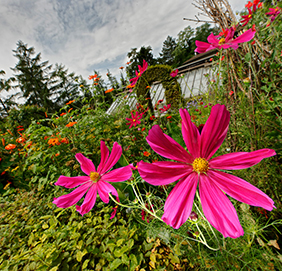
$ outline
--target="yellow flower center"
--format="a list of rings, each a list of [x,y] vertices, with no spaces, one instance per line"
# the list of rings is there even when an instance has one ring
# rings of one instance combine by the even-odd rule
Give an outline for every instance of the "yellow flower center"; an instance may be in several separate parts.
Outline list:
[[[100,177],[99,173],[95,172],[91,172],[90,175],[91,182],[92,180],[95,184],[100,178]]]
[[[193,170],[194,171],[198,173],[204,173],[208,171],[209,165],[208,161],[204,158],[196,158],[193,162],[192,164]]]
[[[137,120],[135,119],[131,120],[134,122]]]
[[[219,41],[219,43],[220,45],[225,43],[225,38],[221,38]]]

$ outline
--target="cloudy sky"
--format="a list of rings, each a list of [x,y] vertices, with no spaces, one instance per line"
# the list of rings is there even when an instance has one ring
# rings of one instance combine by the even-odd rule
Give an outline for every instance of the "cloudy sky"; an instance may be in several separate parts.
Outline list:
[[[35,51],[42,54],[42,61],[49,60],[49,64],[61,63],[72,72],[83,76],[86,80],[88,75],[92,74],[94,69],[100,72],[104,77],[108,68],[114,74],[119,74],[119,67],[124,65],[128,61],[127,54],[132,48],[150,45],[153,49],[153,54],[157,57],[168,34],[176,39],[177,33],[189,25],[196,27],[197,25],[183,20],[184,17],[192,18],[199,12],[192,4],[193,0],[168,0],[164,1],[158,0],[0,0],[0,33],[1,39],[0,70],[4,70],[7,74],[6,79],[12,75],[10,68],[15,66],[17,60],[13,55],[12,50],[17,48],[16,44],[20,39],[30,47],[35,47]],[[235,12],[242,9],[247,1],[241,0],[229,0]]]

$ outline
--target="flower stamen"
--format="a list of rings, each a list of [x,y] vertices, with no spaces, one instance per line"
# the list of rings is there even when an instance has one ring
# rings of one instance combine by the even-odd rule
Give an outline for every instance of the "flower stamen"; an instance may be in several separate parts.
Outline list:
[[[225,38],[221,38],[219,41],[219,43],[220,45],[225,43]]]
[[[194,171],[198,173],[204,173],[208,171],[209,165],[208,161],[204,158],[199,157],[194,160],[192,164],[193,170]]]
[[[90,178],[92,182],[96,183],[100,178],[100,176],[98,172],[90,172]]]

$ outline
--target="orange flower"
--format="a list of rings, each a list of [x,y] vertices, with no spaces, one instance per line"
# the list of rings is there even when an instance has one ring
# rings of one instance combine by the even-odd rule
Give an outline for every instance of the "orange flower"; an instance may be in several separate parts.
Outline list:
[[[2,138],[2,145],[5,146],[5,140],[6,139]]]
[[[98,83],[94,83],[94,85],[98,85]]]
[[[49,137],[47,136],[45,136],[44,139],[45,140]]]
[[[70,122],[65,126],[67,127],[71,127],[78,122]]]
[[[105,93],[108,93],[113,91],[115,89],[113,88],[106,90]]]
[[[56,157],[59,156],[60,153],[56,153],[55,155]]]
[[[25,128],[20,128],[16,131],[20,132],[18,131],[23,131],[24,129]]]
[[[9,134],[13,136],[12,132],[8,129],[6,130],[10,133]]]
[[[99,78],[98,77],[93,80],[95,81],[99,81],[101,79]]]
[[[120,69],[124,69],[124,67],[122,66],[120,67],[118,68]]]
[[[60,145],[59,139],[56,137],[55,138],[51,138],[48,140],[48,144],[50,145],[54,145],[52,146],[56,145]]]
[[[93,75],[89,75],[88,79],[91,80],[97,77],[97,74]]]
[[[69,142],[67,138],[63,138],[61,141],[61,143],[63,143],[68,144]]]
[[[81,84],[80,87],[81,88],[85,87]]]
[[[72,110],[74,109],[72,108],[71,107],[68,111],[68,113]]]
[[[146,86],[146,89],[150,89],[152,87],[150,86]]]
[[[128,65],[132,62],[128,62],[126,64]]]
[[[145,131],[146,129],[144,126],[141,130],[141,131]]]
[[[72,100],[67,103],[65,104],[68,105],[72,103],[76,101],[74,100]]]
[[[68,113],[61,113],[60,116],[63,116],[67,114]]]
[[[9,144],[4,148],[7,150],[12,150],[16,148],[16,145],[14,144]]]
[[[47,112],[45,112],[45,117],[48,118]]]
[[[20,137],[15,141],[19,143],[24,143],[26,141],[25,138],[21,137]]]
[[[125,87],[127,88],[134,88],[136,86],[131,84],[127,86]]]
[[[168,116],[165,118],[170,119],[172,118],[172,116]]]
[[[151,155],[152,154],[146,151],[142,154],[147,157]]]

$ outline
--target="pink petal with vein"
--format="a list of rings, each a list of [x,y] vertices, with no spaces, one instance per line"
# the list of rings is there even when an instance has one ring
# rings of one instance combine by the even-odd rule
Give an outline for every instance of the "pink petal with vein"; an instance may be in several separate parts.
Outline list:
[[[81,169],[85,174],[90,175],[90,172],[95,172],[96,170],[94,165],[92,161],[84,156],[80,153],[77,153],[75,156],[75,157],[80,164],[81,165]]]
[[[110,155],[107,161],[104,165],[105,166],[101,167],[100,172],[97,172],[102,175],[109,170],[117,163],[121,156],[122,152],[122,147],[116,142],[114,142],[112,150]]]
[[[207,41],[211,44],[218,45],[219,41],[214,35],[212,32],[207,38]]]
[[[101,172],[101,168],[103,168],[109,156],[109,150],[104,141],[101,141],[100,144],[101,156],[101,160],[97,170],[97,172],[101,173],[99,172]]]
[[[68,188],[73,188],[86,182],[90,180],[89,176],[85,176],[69,177],[61,175],[55,184],[56,185],[62,186]]]
[[[141,177],[147,182],[153,185],[166,185],[170,183],[174,182],[186,176],[192,172],[192,166],[190,165],[173,162],[166,161],[156,162],[152,164],[141,161],[138,164],[138,170]]]
[[[203,53],[210,50],[214,49],[215,47],[208,43],[196,40],[195,43],[197,47],[195,50],[195,52],[199,53]]]
[[[271,149],[262,149],[257,151],[249,152],[240,152],[227,154],[220,156],[214,158],[209,161],[209,167],[213,169],[239,170],[240,169],[248,168],[259,163],[262,159],[270,157],[276,155],[275,151]]]
[[[201,133],[201,157],[203,158],[210,159],[213,155],[218,149],[223,142],[226,136],[228,129],[230,118],[230,114],[227,110],[225,106],[218,104],[212,107],[210,116],[205,124]]]
[[[193,173],[179,181],[170,193],[165,203],[164,209],[164,213],[162,217],[163,221],[167,224],[174,228],[178,229],[181,225],[185,223],[189,217],[192,209],[194,197],[196,192],[198,175],[195,173]]]
[[[149,131],[148,135],[146,139],[151,148],[160,155],[167,158],[186,163],[192,163],[193,160],[189,153],[179,144],[169,136],[164,134],[161,129],[158,125],[154,125]]]
[[[80,186],[70,193],[59,197],[60,198],[54,198],[53,203],[58,206],[56,207],[62,208],[66,208],[71,206],[75,204],[81,199],[88,189],[91,186],[92,182],[89,182]]]
[[[96,201],[97,193],[97,185],[95,184],[93,184],[88,191],[82,205],[80,206],[76,205],[76,209],[82,216],[90,211],[94,206]]]
[[[198,157],[200,157],[200,134],[198,129],[195,124],[191,121],[191,118],[189,114],[186,109],[181,109],[179,110],[182,121],[182,132],[183,138],[188,149],[188,150],[194,159]]]
[[[109,193],[111,193],[117,197],[118,197],[118,194],[115,188],[110,184],[102,180],[100,180],[97,182],[98,192],[101,199],[104,203],[109,203]]]
[[[129,165],[127,166],[116,169],[113,170],[106,174],[102,176],[101,180],[109,182],[120,182],[128,180],[132,175],[132,169],[131,171],[132,165]]]
[[[203,211],[205,216],[212,226],[222,233],[224,237],[236,238],[243,235],[244,233],[239,221],[235,208],[227,197],[220,189],[207,175],[201,174],[199,185],[200,195],[202,206]]]
[[[232,40],[232,43],[238,43],[236,44],[240,43],[247,42],[254,38],[256,31],[254,31],[251,29],[248,30],[243,33],[243,34],[236,38],[237,39]]]
[[[223,191],[235,199],[250,205],[261,207],[269,211],[271,211],[274,207],[274,201],[259,189],[242,179],[236,176],[222,172],[218,171],[209,170],[208,175],[210,180],[211,178],[215,184]]]

